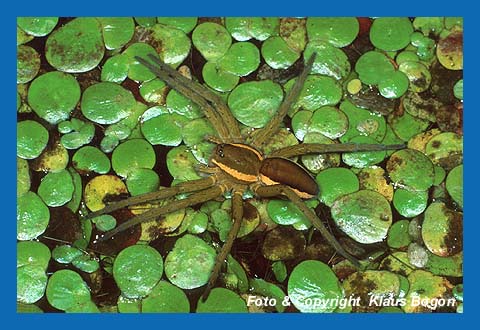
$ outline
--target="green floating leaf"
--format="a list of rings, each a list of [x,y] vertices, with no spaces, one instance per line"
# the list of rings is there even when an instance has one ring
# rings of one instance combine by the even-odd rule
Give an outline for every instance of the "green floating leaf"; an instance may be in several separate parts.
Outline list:
[[[436,52],[436,56],[441,64],[446,68],[450,70],[463,70],[463,31],[454,30],[449,34],[444,37],[441,37],[437,43]]]
[[[331,208],[332,217],[339,228],[353,239],[360,243],[368,244],[382,241],[387,235],[387,233],[392,223],[392,213],[389,202],[380,193],[368,190],[361,190],[356,192],[343,196],[335,200]]]
[[[172,89],[168,94],[166,100],[166,104],[169,111],[178,114],[187,118],[188,119],[194,119],[199,118],[204,116],[203,112],[199,106],[191,100],[178,92]]]
[[[187,146],[181,145],[170,150],[167,154],[167,167],[170,174],[176,179],[183,181],[198,179],[200,178],[195,168],[198,162],[192,153]]]
[[[118,54],[108,58],[102,68],[101,75],[101,81],[106,81],[120,84],[126,79],[128,74],[129,68],[129,64],[130,58],[125,54]]]
[[[17,47],[17,83],[26,83],[30,81],[37,75],[40,68],[40,55],[30,46],[21,45]]]
[[[45,270],[47,269],[51,256],[49,248],[44,244],[40,242],[34,241],[26,241],[22,242],[17,242],[17,268],[28,265],[37,266]]]
[[[127,178],[126,183],[128,190],[132,196],[140,195],[146,193],[158,190],[160,183],[160,179],[158,175],[154,170],[143,168],[133,169],[128,175]]]
[[[104,215],[99,216],[92,219],[92,221],[95,225],[98,230],[105,232],[115,228],[117,223],[115,218],[112,216],[108,214],[104,214]]]
[[[155,75],[147,68],[143,65],[138,62],[135,58],[137,56],[142,58],[147,59],[151,56],[159,57],[156,51],[153,47],[146,43],[131,43],[128,47],[123,53],[128,59],[129,64],[128,75],[129,78],[136,81],[147,81],[155,78]]]
[[[370,39],[373,45],[378,48],[385,51],[395,51],[406,47],[410,42],[410,35],[412,34],[413,30],[412,24],[408,18],[404,17],[384,17],[382,18],[377,18],[374,20],[370,29]]]
[[[238,295],[234,292],[224,288],[213,288],[205,302],[200,299],[197,304],[196,313],[240,313],[247,312],[247,307],[245,301]]]
[[[339,48],[347,46],[355,40],[359,31],[359,23],[357,19],[353,17],[309,17],[306,24],[307,32],[309,40],[314,40],[316,39],[328,42],[334,46]]]
[[[49,303],[55,308],[66,311],[78,311],[83,309],[91,303],[90,290],[79,274],[71,270],[59,270],[52,274],[49,279],[46,291],[46,296]]]
[[[228,99],[228,104],[235,118],[249,127],[260,128],[264,126],[269,122],[276,112],[282,101],[283,97],[283,92],[281,86],[269,80],[263,81],[254,81],[241,84],[232,91]]]
[[[190,303],[186,295],[182,290],[166,281],[162,280],[155,286],[147,297],[142,300],[142,313],[186,313],[190,312]]]
[[[99,20],[102,26],[103,37],[105,44],[105,49],[111,50],[120,48],[130,41],[134,34],[135,26],[133,18],[129,17],[100,17]]]
[[[193,30],[197,23],[198,19],[197,17],[157,17],[157,19],[158,23],[171,26],[183,31],[183,32],[187,34],[191,32]]]
[[[337,80],[344,79],[349,75],[351,69],[350,62],[346,54],[339,48],[337,48],[326,41],[316,40],[312,40],[307,45],[303,56],[306,62],[313,52],[318,53],[312,67],[311,73],[333,77]]]
[[[289,201],[272,199],[268,201],[267,206],[267,211],[270,218],[276,223],[282,225],[290,225],[300,221],[305,218],[302,212],[293,203]]]
[[[265,40],[262,44],[261,51],[262,55],[266,62],[271,68],[276,69],[284,69],[288,68],[298,60],[300,56],[300,53],[290,48],[286,41],[281,37],[277,36],[273,36]]]
[[[165,262],[165,273],[168,279],[175,285],[183,289],[192,289],[200,287],[207,283],[214,265],[216,254],[215,250],[201,239],[193,235],[187,234],[177,240],[172,250],[167,256]],[[210,295],[212,298],[213,289]]]
[[[58,245],[60,246],[56,246],[52,252],[52,258],[56,260],[57,262],[65,264],[71,263],[74,259],[84,254],[83,253],[82,251],[72,246],[68,245]]]
[[[35,79],[31,84],[28,93],[28,102],[37,115],[52,124],[56,124],[69,118],[71,112],[75,107],[80,99],[80,86],[76,79],[71,75],[66,73],[56,71],[52,71],[44,74]]]
[[[393,64],[390,61],[387,56],[382,53],[378,51],[368,51],[370,52],[363,53],[357,61],[355,65],[355,70],[359,75],[359,79],[364,83],[370,85],[375,85],[379,83],[387,75],[391,74],[394,70]]]
[[[348,142],[352,139],[358,136],[365,136],[373,138],[376,141],[382,141],[386,135],[387,127],[386,122],[383,116],[378,116],[378,114],[371,112],[366,109],[361,108],[354,105],[349,101],[343,101],[340,106],[340,109],[346,114],[349,123],[349,127],[346,133],[339,138],[342,143]]]
[[[399,71],[404,73],[408,79],[409,83],[408,87],[411,91],[416,93],[420,93],[427,90],[430,86],[432,78],[431,74],[426,65],[418,61],[413,61],[409,60],[403,62],[399,64]]]
[[[33,192],[29,191],[18,198],[17,203],[17,240],[30,240],[34,239],[43,233],[46,229],[48,225],[50,217],[50,213],[48,208],[39,196]]]
[[[414,217],[422,213],[426,209],[428,200],[428,191],[412,191],[405,189],[400,188],[395,190],[393,201],[394,207],[399,213],[401,215],[409,218]]]
[[[153,103],[163,103],[164,98],[164,94],[166,85],[165,82],[157,78],[144,82],[140,87],[140,94],[146,102]]]
[[[202,75],[206,84],[210,87],[217,91],[222,92],[229,92],[237,86],[240,79],[237,75],[224,71],[217,66],[219,65],[215,62],[207,62],[203,67],[202,71]]]
[[[434,175],[434,168],[432,162],[422,153],[413,149],[404,149],[398,151],[391,155],[387,163],[387,167],[386,168],[393,182],[401,187],[406,187],[407,189],[411,189],[419,191],[425,191],[433,185]]]
[[[152,146],[144,139],[131,139],[124,142],[114,149],[112,156],[112,168],[117,174],[123,177],[127,177],[133,170],[141,168],[151,169],[154,167],[156,160],[156,156]]]
[[[261,41],[265,40],[272,35],[276,34],[278,29],[279,19],[274,17],[226,17],[225,20],[226,27],[232,36],[234,38],[239,41],[245,41],[254,38]]]
[[[22,30],[31,35],[37,37],[42,37],[48,35],[55,27],[58,21],[58,17],[17,17],[17,24]]]
[[[196,27],[192,34],[192,42],[197,49],[207,61],[217,60],[223,56],[231,46],[232,40],[228,32],[222,25],[212,22],[206,22],[196,26]]]
[[[25,265],[17,268],[17,301],[23,303],[30,304],[34,303],[42,298],[44,294],[47,283],[47,276],[45,272],[45,269],[40,266],[34,265]]]
[[[274,298],[275,300],[275,307],[276,311],[280,313],[284,312],[286,306],[281,303],[285,301],[286,297],[284,292],[278,286],[274,284],[258,278],[254,278],[249,281],[249,285],[251,289],[251,293],[258,294],[264,297],[268,297],[269,299]],[[250,293],[249,297],[253,296]]]
[[[154,39],[161,47],[161,51],[160,56],[165,63],[170,64],[175,67],[182,63],[189,54],[191,47],[191,41],[183,31],[174,27],[167,25],[157,24],[152,27],[152,35]]]
[[[224,56],[218,60],[218,64],[219,68],[225,71],[238,76],[246,76],[251,73],[257,69],[260,63],[260,53],[256,46],[249,42],[237,42],[232,45]]]
[[[309,75],[306,80],[298,99],[294,107],[295,109],[302,108],[305,110],[315,110],[323,106],[334,106],[339,103],[342,97],[342,90],[334,78],[320,75]],[[294,81],[292,80],[285,85],[287,91],[293,85]]]
[[[74,192],[74,187],[72,177],[68,171],[64,169],[58,172],[52,173],[48,173],[42,180],[39,186],[38,190],[38,194],[48,206],[55,207],[61,206],[65,204],[71,200]]]
[[[88,273],[92,273],[98,270],[100,266],[99,265],[98,261],[91,259],[89,255],[85,254],[82,254],[72,260],[72,265],[82,271]]]
[[[451,256],[462,251],[463,247],[463,214],[459,212],[456,212],[447,208],[445,204],[440,202],[436,202],[429,205],[424,215],[424,220],[422,226],[422,237],[425,244],[429,251],[436,255],[443,257]]]
[[[463,165],[458,165],[450,171],[446,179],[446,188],[453,200],[463,208]]]
[[[359,181],[356,175],[350,169],[338,167],[339,168],[329,168],[322,171],[315,177],[320,191],[319,196],[320,201],[328,206],[332,206],[333,202],[338,198],[344,195],[355,192],[359,190]]]
[[[136,103],[134,97],[130,91],[117,84],[110,82],[100,82],[89,87],[83,92],[81,103],[81,110],[84,116],[88,119],[99,124],[113,124],[129,116],[133,111]]]
[[[285,263],[282,261],[276,261],[272,263],[272,270],[278,282],[284,282],[287,277],[287,271]]]
[[[49,134],[47,130],[44,126],[37,122],[32,120],[25,120],[17,123],[17,156],[24,159],[33,159],[38,157],[42,152],[45,148],[48,142]]]
[[[146,296],[151,293],[153,288],[157,285],[163,273],[163,259],[159,252],[153,248],[147,245],[133,245],[121,251],[115,259],[113,266],[113,275],[116,282],[125,297],[132,298],[141,298]]]
[[[400,97],[405,94],[409,86],[409,80],[407,76],[401,71],[394,71],[389,75],[379,82],[378,86],[380,94],[386,98],[395,99]]]
[[[341,156],[344,163],[356,168],[366,168],[373,165],[377,164],[383,161],[386,156],[386,151],[374,151],[370,152],[359,152],[345,153]],[[351,139],[348,143],[365,144],[375,144],[378,142],[370,136],[356,136]]]
[[[290,275],[288,282],[288,295],[294,306],[302,312],[320,313],[331,312],[335,310],[337,306],[328,302],[343,298],[343,291],[339,281],[329,266],[319,261],[313,260],[307,260],[302,262],[295,267]]]
[[[25,159],[19,158],[17,156],[17,198],[29,191],[31,183],[28,163]]]
[[[46,58],[50,65],[60,71],[67,72],[77,73],[89,71],[97,66],[103,58],[105,50],[101,32],[101,25],[97,19],[90,17],[80,17],[72,20],[50,34],[45,44]]]
[[[409,245],[411,241],[408,231],[409,225],[409,220],[399,220],[394,223],[390,228],[388,233],[387,242],[388,246],[395,249],[401,248],[405,247]]]
[[[101,174],[107,174],[110,170],[110,161],[108,157],[101,151],[97,148],[92,146],[85,146],[76,151],[72,159],[73,164],[74,168],[80,172],[88,173],[89,172],[93,172]]]

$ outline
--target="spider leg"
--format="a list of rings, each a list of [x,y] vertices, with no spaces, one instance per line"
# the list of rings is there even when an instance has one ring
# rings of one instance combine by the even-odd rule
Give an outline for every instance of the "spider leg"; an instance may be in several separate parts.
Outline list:
[[[188,193],[206,189],[212,187],[216,181],[214,176],[210,176],[205,178],[179,183],[178,185],[152,192],[132,197],[116,202],[109,204],[102,209],[90,213],[83,218],[86,219],[91,219],[101,215],[106,214],[125,207],[159,200],[171,197],[181,193]]]
[[[321,234],[332,247],[341,255],[351,262],[356,267],[360,269],[362,268],[360,262],[346,251],[344,249],[336,239],[327,229],[321,220],[317,216],[313,210],[306,206],[302,199],[288,186],[278,184],[280,185],[263,186],[257,187],[255,192],[262,197],[272,197],[281,195],[285,196],[299,208],[312,224]]]
[[[317,53],[313,53],[308,60],[305,65],[304,69],[298,77],[294,85],[288,93],[280,106],[278,110],[267,125],[252,136],[252,140],[251,143],[253,146],[258,148],[274,135],[278,130],[284,118],[293,104],[295,103],[299,96],[304,84],[307,77],[310,72]]]
[[[131,227],[141,223],[150,221],[162,215],[197,204],[212,200],[223,194],[224,188],[220,185],[215,185],[215,186],[202,190],[193,193],[185,199],[177,200],[173,201],[162,206],[148,211],[136,216],[121,224],[114,229],[107,232],[96,241],[104,241],[109,239],[115,235]]]
[[[140,57],[135,57],[139,62],[148,68],[161,79],[165,81],[168,85],[196,103],[204,109],[206,117],[212,124],[216,130],[223,139],[228,139],[232,141],[241,137],[238,123],[231,113],[224,101],[219,96],[215,94],[207,88],[185,77],[155,56],[150,53],[149,59],[154,62],[155,66]]]
[[[243,202],[242,193],[239,191],[234,191],[232,198],[232,215],[233,223],[231,228],[228,234],[225,242],[219,254],[217,255],[214,266],[205,290],[202,296],[202,301],[205,301],[216,282],[222,267],[227,257],[231,250],[234,241],[239,231],[242,222],[243,216]]]
[[[268,157],[283,157],[288,158],[301,155],[316,153],[332,153],[355,152],[383,151],[388,150],[396,150],[403,149],[407,147],[405,144],[395,144],[391,145],[377,144],[355,144],[357,143],[329,144],[303,143],[296,145],[290,146],[279,149],[272,152]]]

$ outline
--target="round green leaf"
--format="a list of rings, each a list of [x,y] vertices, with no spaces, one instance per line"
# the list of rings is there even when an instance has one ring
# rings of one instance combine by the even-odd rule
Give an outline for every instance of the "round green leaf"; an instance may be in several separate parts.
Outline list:
[[[58,21],[58,17],[17,17],[17,24],[22,30],[31,35],[37,37],[42,37],[47,35],[53,30],[56,25]]]
[[[121,251],[115,259],[113,266],[113,274],[115,281],[125,297],[132,298],[141,298],[148,295],[159,281],[163,273],[163,259],[159,252],[153,248],[147,245],[133,245]]]
[[[92,146],[85,146],[76,151],[72,159],[73,167],[80,172],[88,173],[89,172],[93,172],[101,174],[107,174],[110,170],[110,161],[108,157],[101,151],[97,148]]]
[[[446,179],[446,188],[448,192],[454,201],[462,207],[463,207],[463,165],[459,165],[452,169],[449,173]]]
[[[245,301],[238,295],[232,291],[224,288],[213,288],[208,297],[204,302],[200,299],[197,304],[196,313],[238,313],[247,312],[247,307]]]
[[[24,159],[33,159],[38,157],[42,152],[45,148],[48,142],[49,134],[45,127],[39,123],[35,121],[31,120],[25,120],[17,123],[17,156]]]
[[[123,46],[133,37],[135,26],[133,18],[129,17],[102,17],[98,19],[102,25],[103,39],[105,43],[105,48],[109,50],[121,48]]]
[[[241,84],[232,91],[228,99],[228,104],[235,118],[247,126],[257,128],[261,128],[269,122],[282,102],[283,94],[282,88],[277,84],[269,80],[263,81],[254,81]]]
[[[190,304],[188,298],[182,290],[168,282],[162,280],[155,286],[147,297],[142,300],[142,313],[186,313],[190,312]]]
[[[386,76],[390,74],[394,71],[393,65],[387,57],[387,56],[380,52],[376,51],[368,51],[370,52],[363,53],[357,61],[355,65],[355,70],[359,75],[359,79],[364,83],[370,85],[375,85],[379,83]]]
[[[152,169],[154,167],[156,160],[156,156],[152,146],[148,142],[143,139],[132,139],[124,142],[115,148],[112,155],[112,168],[117,174],[123,177],[128,177],[129,173],[134,170],[140,168]]]
[[[85,305],[90,302],[90,291],[87,285],[80,276],[79,274],[71,270],[59,270],[52,274],[49,279],[46,291],[46,296],[49,303],[55,308],[66,311],[73,309],[79,308],[83,305]]]
[[[23,303],[30,304],[34,303],[42,298],[44,294],[47,283],[47,276],[43,267],[35,265],[25,265],[17,268],[17,301]]]
[[[141,131],[145,138],[153,145],[160,144],[170,146],[176,146],[180,144],[182,140],[182,127],[184,123],[184,117],[174,114],[165,113],[152,118],[150,118],[141,122]]]
[[[386,151],[372,151],[370,152],[359,152],[345,153],[342,155],[342,159],[346,164],[356,168],[366,168],[372,165],[377,164],[383,161],[386,155]],[[378,142],[370,136],[356,136],[349,141],[350,143],[365,144],[375,144]]]
[[[405,217],[414,217],[420,214],[424,211],[427,206],[428,198],[428,191],[412,191],[405,189],[400,188],[395,191],[394,195],[393,202],[395,208],[399,213],[401,215]]]
[[[332,77],[338,80],[346,78],[350,72],[351,68],[347,55],[339,48],[337,48],[326,41],[317,40],[313,40],[308,43],[304,53],[305,62],[310,56],[314,52],[318,53],[312,67],[311,73],[315,74],[319,74]]]
[[[306,24],[307,32],[309,40],[314,40],[316,39],[328,42],[334,46],[340,48],[349,45],[356,37],[359,31],[359,23],[357,19],[353,17],[309,17]]]
[[[128,190],[132,196],[140,195],[146,193],[158,190],[160,179],[157,173],[151,169],[140,168],[132,170],[127,177],[126,183]]]
[[[344,195],[355,192],[359,190],[359,181],[356,175],[350,169],[338,167],[339,168],[328,168],[320,172],[316,177],[316,181],[320,190],[319,197],[320,201],[330,207],[336,199]]]
[[[409,226],[409,220],[401,220],[395,222],[390,228],[388,233],[387,242],[388,246],[395,249],[401,248],[405,247],[409,245],[411,241],[408,230]]]
[[[84,116],[94,122],[101,124],[112,124],[117,122],[126,117],[132,113],[136,102],[131,92],[119,85],[111,82],[100,82],[89,87],[83,92],[81,103],[81,110]]]
[[[299,59],[300,54],[294,50],[290,48],[286,41],[282,37],[276,36],[272,36],[262,43],[261,51],[262,55],[266,62],[271,68],[276,69],[285,69],[289,67]]]
[[[329,266],[319,261],[313,260],[306,260],[297,265],[293,270],[288,281],[288,295],[294,306],[302,312],[314,312],[319,313],[332,312],[336,308],[335,304],[328,304],[329,300],[339,299],[343,298],[343,290],[336,276]]]
[[[191,289],[201,287],[207,283],[214,265],[216,253],[215,250],[201,239],[193,235],[187,234],[177,240],[172,250],[167,256],[165,262],[165,273],[168,279],[175,285],[183,289]],[[210,296],[212,297],[213,290]]]
[[[108,58],[102,68],[101,75],[101,81],[106,81],[120,84],[127,78],[129,67],[129,59],[127,55],[123,54],[118,54]]]
[[[260,61],[260,53],[256,46],[249,42],[237,42],[232,45],[224,56],[218,60],[218,65],[220,69],[238,76],[246,76],[254,71],[258,68]]]
[[[89,17],[76,18],[62,26],[49,35],[45,45],[46,59],[53,67],[60,71],[76,73],[89,71],[97,66],[103,58],[105,50],[101,32],[101,25],[97,19]]]
[[[463,247],[463,213],[448,209],[444,203],[436,202],[429,205],[429,206],[425,212],[424,219],[422,226],[422,237],[426,247],[434,254],[442,257],[451,256],[462,251]]]
[[[31,265],[38,266],[43,269],[46,270],[51,257],[50,249],[44,244],[40,242],[34,241],[23,241],[17,243],[17,268],[23,266],[27,265]]]
[[[227,92],[232,90],[238,83],[240,79],[237,75],[224,71],[217,66],[219,65],[215,62],[207,62],[203,67],[202,71],[202,75],[206,84],[210,87],[217,91],[222,92]]]
[[[37,74],[40,68],[40,55],[30,46],[21,45],[17,47],[17,83],[26,83],[32,80]]]
[[[207,61],[217,60],[225,54],[230,47],[232,40],[226,29],[222,25],[212,22],[204,22],[206,23],[198,24],[192,34],[192,42],[197,49]]]
[[[33,192],[29,191],[18,198],[17,203],[17,240],[29,240],[34,239],[43,233],[46,229],[48,225],[50,217],[50,213],[48,208],[39,196]]]
[[[395,51],[406,47],[410,42],[410,35],[412,34],[413,30],[412,24],[408,18],[404,17],[383,17],[381,18],[376,18],[373,23],[370,29],[370,39],[373,45],[378,48],[385,51]]]
[[[197,23],[198,19],[197,17],[157,17],[157,21],[158,23],[171,26],[181,30],[187,34],[193,30]]]
[[[422,153],[413,149],[404,149],[398,151],[391,155],[387,163],[387,167],[386,168],[393,182],[401,187],[404,187],[415,190],[424,191],[433,185],[434,175],[434,168],[432,162]]]
[[[335,200],[331,208],[332,217],[339,228],[353,239],[360,243],[368,244],[382,241],[387,235],[388,230],[392,223],[392,212],[389,203],[384,196],[377,192],[368,190],[362,190],[343,196]]]
[[[401,71],[394,71],[379,82],[378,87],[381,95],[387,98],[395,99],[401,97],[407,91],[409,84],[409,80],[407,76]]]
[[[42,180],[39,186],[38,190],[38,194],[48,206],[55,207],[64,205],[72,199],[74,188],[72,177],[68,171],[64,169],[58,172],[52,173],[48,173]]]

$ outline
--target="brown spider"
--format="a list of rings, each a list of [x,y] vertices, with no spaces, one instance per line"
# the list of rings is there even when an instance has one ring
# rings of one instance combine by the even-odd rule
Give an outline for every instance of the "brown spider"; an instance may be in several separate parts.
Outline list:
[[[207,118],[219,136],[206,138],[216,144],[208,165],[198,169],[204,177],[200,179],[181,183],[176,186],[115,202],[98,211],[90,213],[86,218],[91,218],[126,207],[164,199],[185,193],[191,194],[186,198],[174,201],[136,216],[105,234],[97,241],[105,241],[118,233],[138,224],[155,219],[162,215],[197,204],[212,200],[231,192],[233,225],[221,250],[217,256],[212,272],[202,298],[205,299],[214,285],[240,228],[243,215],[243,193],[249,189],[262,198],[283,196],[295,204],[336,251],[360,269],[360,262],[348,253],[344,249],[319,219],[313,210],[302,201],[314,197],[320,193],[316,182],[305,169],[287,158],[308,154],[322,153],[391,150],[404,148],[404,145],[352,144],[312,144],[304,143],[276,150],[267,155],[262,152],[262,146],[278,131],[285,116],[298,97],[315,60],[315,52],[307,61],[303,70],[277,112],[266,126],[253,132],[248,136],[242,136],[237,121],[221,98],[203,86],[185,77],[153,55],[149,55],[149,61],[136,56],[136,60],[142,64],[171,87],[190,99],[201,107]]]

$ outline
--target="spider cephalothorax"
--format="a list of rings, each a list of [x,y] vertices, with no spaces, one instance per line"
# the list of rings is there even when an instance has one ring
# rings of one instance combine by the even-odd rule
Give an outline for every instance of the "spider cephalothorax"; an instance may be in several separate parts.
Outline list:
[[[105,241],[121,231],[143,222],[149,221],[167,213],[218,198],[228,192],[232,199],[232,215],[233,225],[218,256],[203,297],[205,299],[215,283],[222,266],[238,233],[243,215],[243,195],[247,189],[252,191],[257,197],[264,198],[283,196],[295,204],[337,252],[359,267],[358,260],[345,251],[332,234],[328,231],[312,209],[304,203],[305,199],[316,197],[319,191],[316,182],[304,168],[288,159],[295,156],[314,153],[372,151],[403,148],[403,145],[343,144],[310,144],[304,143],[276,150],[267,154],[262,153],[262,147],[280,128],[285,116],[298,97],[316,56],[315,52],[307,61],[303,70],[273,118],[262,128],[255,131],[248,136],[242,136],[237,121],[221,98],[203,86],[183,76],[153,55],[149,55],[149,60],[137,57],[136,60],[148,68],[171,87],[190,99],[200,106],[219,137],[206,137],[216,144],[208,165],[199,169],[205,177],[197,180],[183,182],[175,186],[110,204],[103,209],[89,214],[88,219],[128,206],[165,199],[183,193],[189,193],[188,197],[176,200],[136,216],[107,233],[99,239]]]

